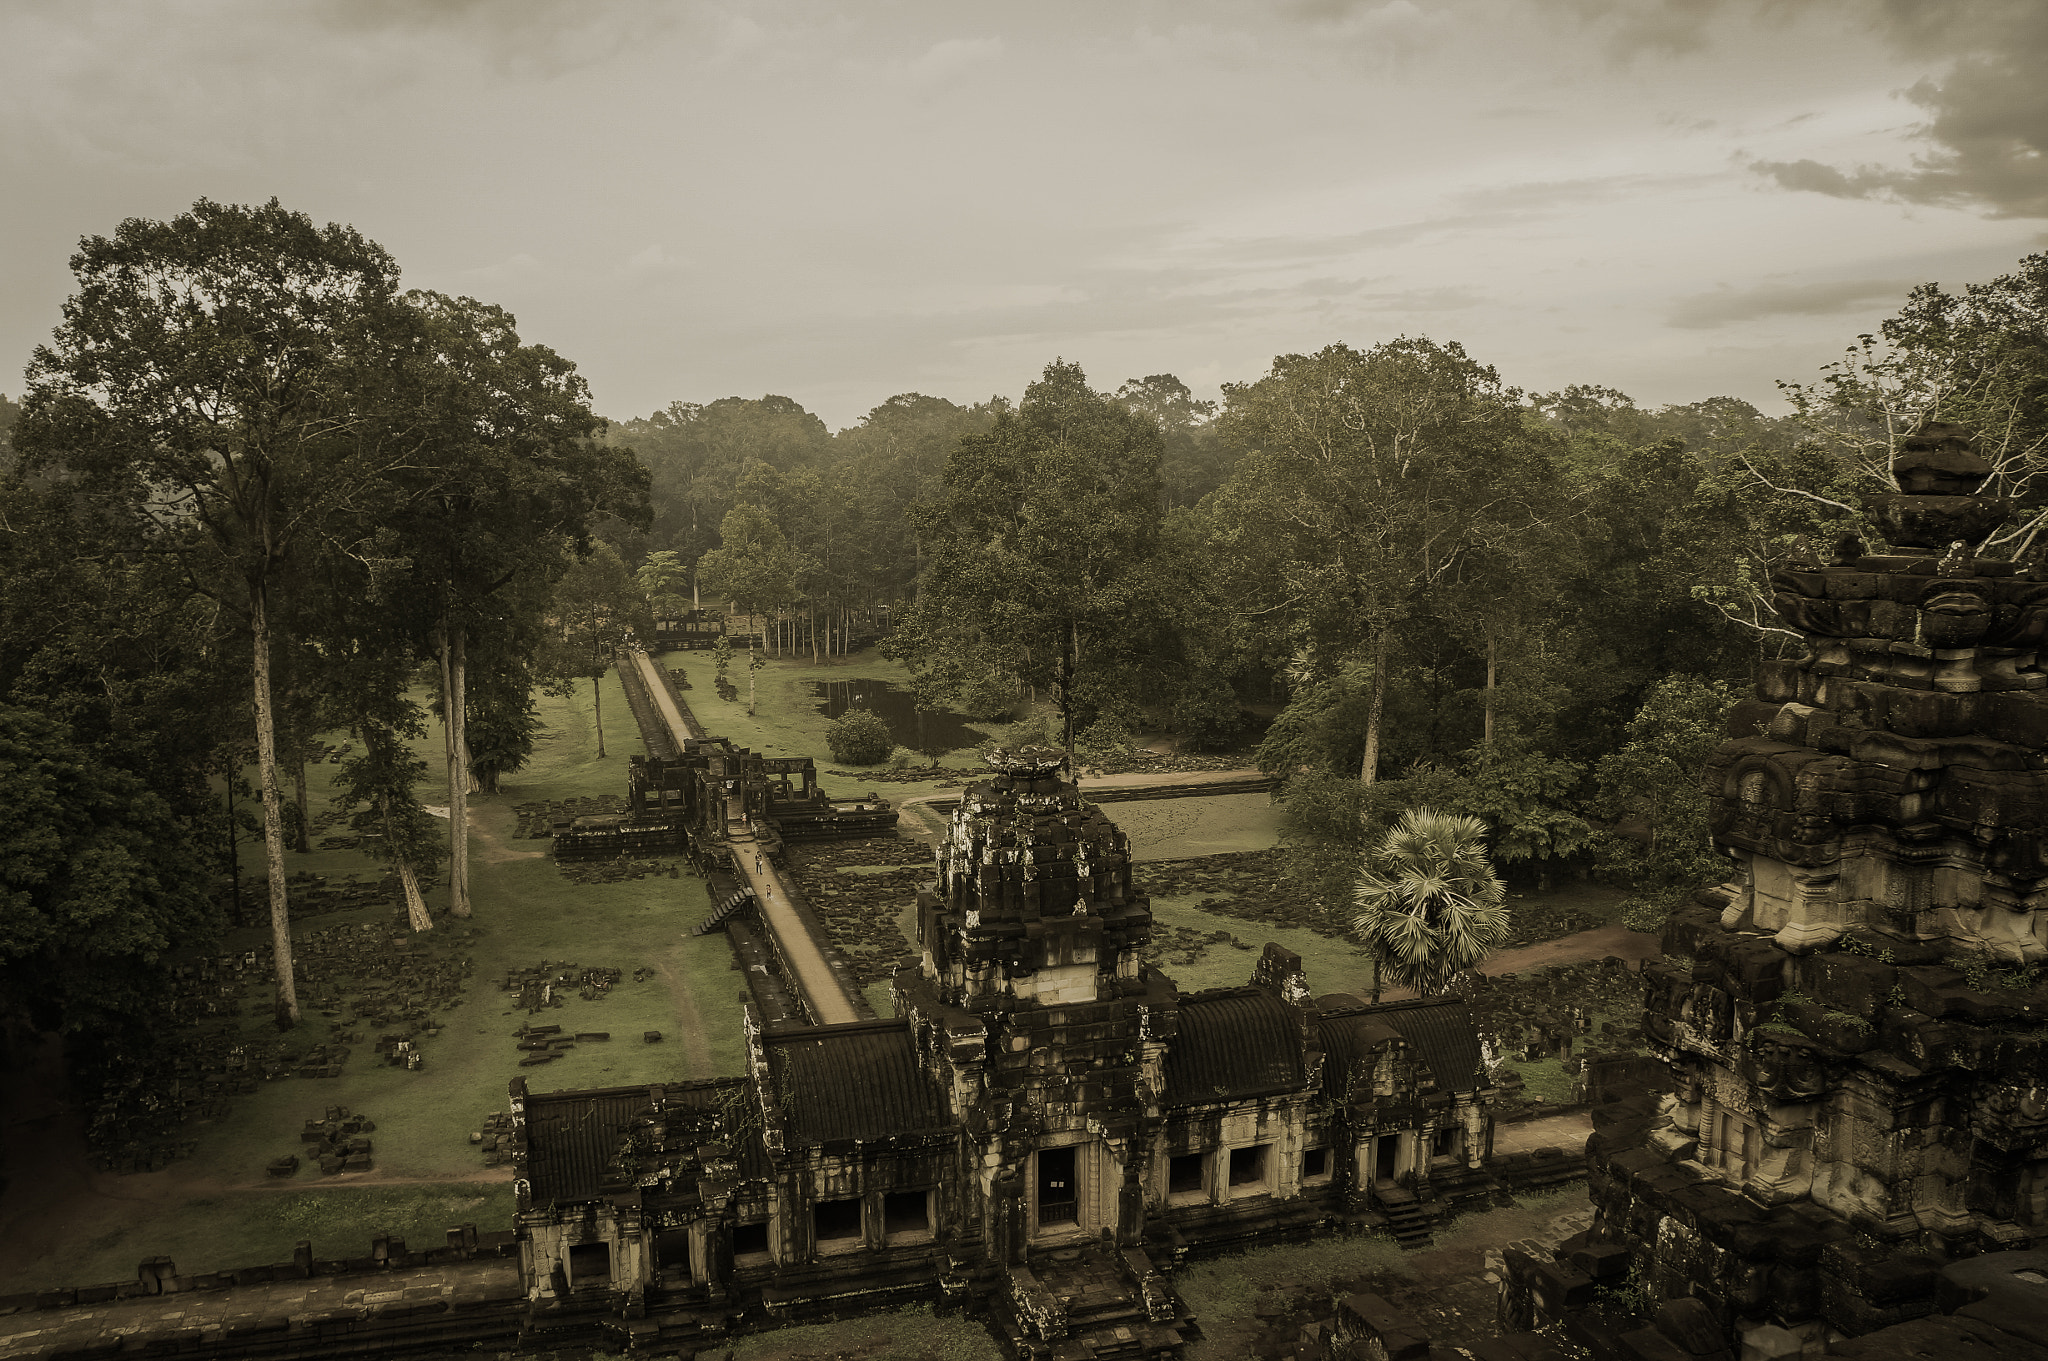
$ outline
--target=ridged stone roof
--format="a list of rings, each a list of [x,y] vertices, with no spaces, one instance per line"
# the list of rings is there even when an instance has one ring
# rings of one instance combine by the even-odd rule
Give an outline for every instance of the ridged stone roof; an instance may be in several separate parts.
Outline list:
[[[1182,1105],[1253,1096],[1300,1086],[1304,1080],[1304,1042],[1295,1008],[1263,989],[1247,988],[1185,997],[1180,1003],[1178,1031],[1164,1059],[1165,1103]]]
[[[529,1097],[526,1105],[527,1171],[535,1203],[585,1200],[600,1194],[600,1184],[614,1166],[622,1135],[635,1115],[650,1106],[649,1092],[645,1086],[568,1092]]]
[[[1397,1002],[1327,1016],[1319,1021],[1319,1035],[1330,1058],[1332,1077],[1344,1073],[1390,1037],[1388,1030],[1399,1036],[1429,1069],[1441,1091],[1468,1091],[1480,1085],[1481,1044],[1462,999],[1442,998]]]
[[[942,1088],[916,1061],[907,1021],[899,1019],[788,1031],[764,1037],[774,1099],[782,1113],[786,1138],[793,1145],[815,1145],[848,1140],[870,1141],[952,1127]]]

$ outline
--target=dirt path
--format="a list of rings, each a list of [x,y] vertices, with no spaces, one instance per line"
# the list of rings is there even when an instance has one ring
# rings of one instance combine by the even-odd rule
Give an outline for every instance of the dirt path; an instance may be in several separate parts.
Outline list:
[[[1616,956],[1640,967],[1641,961],[1661,957],[1660,939],[1656,934],[1633,931],[1618,925],[1591,929],[1553,940],[1494,954],[1482,964],[1479,972],[1489,976],[1529,972],[1564,964]],[[1382,993],[1382,1001],[1406,1000],[1416,995],[1407,989],[1389,988]]]
[[[480,859],[487,863],[495,864],[523,860],[544,858],[545,852],[538,850],[515,850],[508,847],[498,833],[486,826],[473,811],[469,821],[470,836],[478,845]]]

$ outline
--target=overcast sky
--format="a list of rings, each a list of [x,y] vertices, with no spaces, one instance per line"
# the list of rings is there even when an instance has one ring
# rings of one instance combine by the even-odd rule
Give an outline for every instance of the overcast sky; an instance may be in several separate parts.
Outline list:
[[[283,204],[360,230],[396,255],[408,284],[498,302],[586,373],[602,413],[642,416],[671,402],[783,393],[840,428],[899,391],[970,401],[1020,390],[1055,355],[1081,362],[1097,387],[1171,371],[1202,393],[1263,374],[1276,354],[1418,334],[1458,341],[1524,389],[1603,383],[1657,405],[1731,393],[1775,410],[1775,378],[1808,378],[1921,283],[1987,280],[2048,243],[2048,4],[2040,0],[1386,0],[1243,3],[882,0],[699,4],[668,0],[0,0],[0,391],[19,394],[21,367],[57,321],[77,238],[212,200]]]

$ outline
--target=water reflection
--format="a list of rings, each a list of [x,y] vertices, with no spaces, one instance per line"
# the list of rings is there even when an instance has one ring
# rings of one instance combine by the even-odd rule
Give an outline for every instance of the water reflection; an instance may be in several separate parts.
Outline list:
[[[884,719],[895,743],[930,756],[976,745],[990,735],[967,724],[962,716],[945,710],[919,711],[909,693],[897,690],[890,682],[870,679],[852,679],[840,681],[818,681],[811,683],[819,699],[818,712],[835,719],[857,704]]]

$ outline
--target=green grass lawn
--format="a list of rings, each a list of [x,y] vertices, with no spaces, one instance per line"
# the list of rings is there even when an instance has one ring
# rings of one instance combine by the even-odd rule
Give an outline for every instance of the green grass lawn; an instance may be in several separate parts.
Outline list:
[[[1271,940],[1301,955],[1310,990],[1317,995],[1342,992],[1367,997],[1371,989],[1372,967],[1368,957],[1355,945],[1300,928],[1288,928],[1207,912],[1195,906],[1196,897],[1153,897],[1155,939],[1175,927],[1206,935],[1226,931],[1252,948],[1244,951],[1223,940],[1208,944],[1200,957],[1190,963],[1163,962],[1161,966],[1183,993],[1247,984],[1264,944]]]
[[[1282,809],[1264,792],[1106,803],[1100,807],[1128,835],[1133,861],[1171,860],[1268,849],[1278,844]]]
[[[378,1232],[436,1245],[447,1227],[470,1220],[487,1231],[510,1226],[509,1171],[489,1169],[467,1138],[491,1112],[506,1109],[508,1081],[523,1071],[536,1092],[743,1074],[740,996],[745,988],[723,937],[687,934],[710,909],[703,883],[688,875],[584,886],[562,877],[540,842],[516,839],[515,803],[624,792],[629,755],[642,749],[630,710],[613,675],[603,692],[606,757],[598,758],[589,683],[568,700],[540,699],[544,730],[531,764],[493,796],[472,796],[472,919],[463,923],[447,917],[445,884],[427,894],[437,922],[433,948],[459,951],[473,963],[461,1004],[438,1014],[441,1032],[420,1042],[424,1066],[414,1073],[380,1062],[368,1024],[339,1078],[275,1080],[234,1101],[226,1119],[184,1127],[195,1153],[164,1171],[111,1179],[111,1193],[155,1205],[159,1212],[122,1218],[80,1212],[79,1235],[33,1265],[17,1290],[126,1279],[142,1257],[164,1253],[189,1272],[289,1259],[293,1242],[309,1236],[322,1256],[361,1255]],[[610,1042],[585,1044],[545,1067],[521,1071],[512,1033],[527,1017],[498,985],[506,972],[544,961],[619,968],[625,976],[602,1002],[575,997],[533,1019],[573,1031],[610,1032]],[[350,1176],[325,1177],[310,1162],[288,1181],[265,1175],[270,1159],[302,1151],[298,1129],[337,1104],[374,1120],[375,1178],[411,1182],[350,1187]],[[383,867],[356,850],[287,852],[287,872],[379,879]],[[294,936],[372,925],[370,950],[389,937],[397,914],[388,906],[313,916],[294,922]],[[259,1046],[279,1039],[269,1020],[270,983],[259,979],[248,991],[236,1029]],[[309,803],[315,816],[324,810],[337,765],[308,767]],[[310,1008],[293,1043],[326,1042],[330,1024]],[[242,951],[265,943],[267,929],[233,930],[221,949]],[[243,874],[252,881],[264,872],[261,841],[241,847]],[[435,771],[443,768],[437,727],[416,745]],[[424,802],[442,802],[446,788],[421,787]],[[655,977],[635,983],[635,968],[653,968]],[[641,1041],[650,1029],[663,1032],[660,1044]]]
[[[911,677],[908,669],[869,650],[813,664],[808,656],[764,659],[764,667],[755,674],[756,713],[748,716],[746,655],[736,656],[728,674],[739,694],[735,701],[720,700],[714,682],[716,668],[707,651],[668,653],[665,664],[685,672],[692,686],[683,696],[710,733],[772,756],[811,756],[817,762],[822,790],[832,798],[854,798],[875,789],[893,802],[939,789],[938,780],[872,784],[856,773],[850,778],[823,774],[828,768],[861,769],[841,766],[830,757],[825,737],[830,721],[818,710],[820,702],[812,689],[813,682],[876,679],[907,689]],[[953,750],[940,759],[942,765],[974,764],[979,758],[972,747]]]
[[[515,1204],[510,1181],[421,1185],[336,1186],[302,1190],[228,1189],[152,1207],[149,1213],[134,1213],[60,1248],[17,1277],[10,1289],[44,1289],[58,1285],[110,1283],[133,1278],[138,1262],[155,1255],[169,1256],[181,1273],[203,1272],[227,1267],[291,1262],[297,1241],[311,1240],[317,1258],[367,1256],[373,1236],[392,1233],[413,1249],[443,1246],[447,1229],[471,1222],[483,1233],[509,1228]]]

